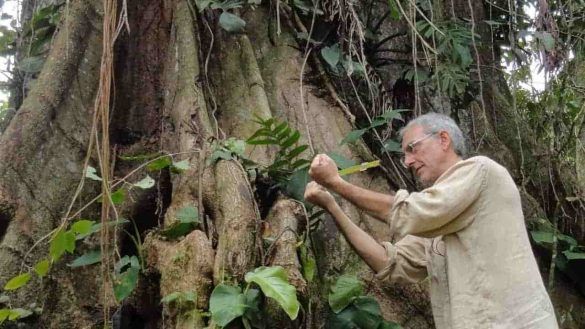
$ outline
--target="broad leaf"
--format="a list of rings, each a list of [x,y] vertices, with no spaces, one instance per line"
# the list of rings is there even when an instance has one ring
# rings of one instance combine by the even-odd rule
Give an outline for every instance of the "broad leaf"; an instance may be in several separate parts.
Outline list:
[[[329,328],[334,329],[373,328],[378,328],[384,322],[380,312],[380,308],[376,300],[371,297],[365,296],[358,296],[353,303],[338,313],[333,315],[329,322]]]
[[[74,233],[78,235],[86,235],[90,233],[92,227],[95,223],[94,221],[86,220],[82,219],[77,221],[72,224],[70,230]]]
[[[15,290],[23,286],[28,283],[31,278],[31,274],[29,273],[25,273],[15,277],[8,281],[4,287],[4,290]]]
[[[313,281],[316,268],[316,261],[314,257],[310,254],[308,249],[305,244],[301,244],[300,249],[300,259],[304,278],[310,283]]]
[[[336,164],[338,168],[342,170],[353,166],[357,164],[357,162],[346,158],[343,156],[339,154],[331,152],[332,153],[327,153],[327,154]]]
[[[285,190],[288,195],[296,200],[300,201],[304,201],[304,192],[309,180],[308,169],[306,168],[304,169],[295,171],[291,176],[287,183],[286,182]]]
[[[114,205],[118,205],[123,203],[125,201],[126,195],[126,190],[125,190],[122,188],[121,188],[112,193],[111,196],[112,202]]]
[[[359,130],[354,130],[349,133],[340,143],[340,145],[342,145],[348,143],[353,143],[360,139],[362,135],[366,132],[367,129],[357,129]]]
[[[85,238],[87,236],[97,232],[101,230],[103,224],[99,223],[95,223],[97,224],[93,224],[90,230],[87,234],[82,234],[77,236],[76,238],[77,240]],[[111,221],[107,222],[106,227],[111,227],[128,223],[130,223],[130,221],[126,219],[119,219],[121,220]]]
[[[177,211],[175,215],[176,221],[168,228],[163,231],[162,234],[172,239],[176,239],[189,233],[195,229],[200,222],[199,220],[197,207],[189,206],[185,206]]]
[[[329,304],[332,310],[336,313],[338,313],[349,305],[357,296],[361,296],[363,293],[363,286],[361,281],[357,279],[357,277],[349,275],[344,275],[339,277],[335,284],[331,288],[328,299]]]
[[[153,161],[147,165],[147,169],[150,171],[155,171],[163,169],[169,167],[172,163],[172,158],[169,156],[163,156]]]
[[[93,250],[75,259],[72,263],[68,264],[69,267],[75,268],[94,264],[100,262],[101,262],[102,257],[101,256],[101,251],[99,250]]]
[[[50,267],[50,261],[48,260],[43,260],[39,262],[34,266],[34,270],[39,277],[43,277],[47,274]]]
[[[272,298],[278,303],[292,320],[296,319],[300,306],[300,305],[297,299],[295,287],[289,284],[287,276],[282,267],[278,266],[272,267],[260,267],[251,272],[248,272],[245,276],[245,281],[249,283],[253,282],[259,285],[265,296]]]
[[[70,231],[65,231],[61,229],[57,233],[54,237],[50,244],[49,253],[53,262],[58,261],[65,252],[73,253],[75,249],[75,241],[76,239],[74,234]]]
[[[536,243],[541,244],[546,243],[550,244],[553,243],[554,235],[552,232],[535,231],[531,231],[533,232],[530,232],[532,237]]]
[[[96,169],[94,167],[88,166],[86,170],[85,177],[96,181],[102,181],[102,177],[101,179],[98,175],[97,177]]]
[[[321,54],[324,60],[328,63],[331,68],[335,69],[341,58],[341,51],[339,47],[339,44],[336,44],[331,47],[325,47],[321,50]]]
[[[563,253],[568,260],[576,260],[580,259],[581,260],[585,260],[585,252],[580,252],[564,251]]]
[[[224,11],[220,16],[219,23],[222,28],[229,32],[238,32],[242,31],[245,27],[246,26],[246,22],[236,15]]]
[[[221,283],[215,287],[210,297],[210,301],[209,303],[213,321],[220,326],[225,326],[230,323],[234,319],[243,315],[246,309],[246,300],[239,287],[232,286]]]
[[[400,153],[404,152],[402,150],[402,147],[400,143],[391,139],[389,139],[385,141],[383,145],[384,150],[392,152]]]
[[[130,265],[125,272],[123,272],[115,277],[114,288],[114,295],[117,301],[120,302],[129,296],[137,285],[140,268],[136,256],[129,257]],[[126,265],[128,260],[126,255],[124,261],[121,261],[123,265],[120,266],[120,262],[116,265],[116,269],[118,270]]]
[[[250,327],[259,328],[265,328],[264,323],[263,316],[260,310],[260,305],[261,297],[260,292],[256,289],[251,288],[244,293],[244,297],[246,305],[246,309],[243,316],[243,321],[249,321]]]
[[[238,154],[236,155],[241,156],[244,155],[246,142],[232,137],[229,137],[225,142],[225,147],[230,151],[233,153]]]
[[[138,182],[134,184],[133,185],[142,189],[148,189],[154,186],[155,184],[155,180],[148,175],[147,176]]]

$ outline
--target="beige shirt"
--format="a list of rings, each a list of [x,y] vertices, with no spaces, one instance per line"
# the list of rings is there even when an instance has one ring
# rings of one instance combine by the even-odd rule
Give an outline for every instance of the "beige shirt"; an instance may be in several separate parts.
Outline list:
[[[477,156],[457,163],[440,176],[433,186],[420,192],[410,193],[402,189],[396,193],[390,217],[391,230],[395,244],[384,242],[389,258],[388,266],[376,275],[380,279],[403,282],[418,282],[429,277],[431,285],[431,301],[436,327],[440,329],[504,328],[509,329],[534,328],[543,329],[558,328],[553,308],[546,291],[530,245],[522,213],[520,196],[515,184],[506,169],[487,157]]]

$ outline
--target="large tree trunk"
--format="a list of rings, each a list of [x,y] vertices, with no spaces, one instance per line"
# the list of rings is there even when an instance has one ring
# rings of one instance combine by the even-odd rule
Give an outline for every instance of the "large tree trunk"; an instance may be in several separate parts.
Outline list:
[[[246,273],[261,265],[282,265],[294,285],[304,310],[294,322],[268,302],[268,328],[322,328],[330,313],[327,298],[329,286],[340,274],[356,274],[366,282],[366,291],[379,301],[385,318],[402,324],[406,328],[433,328],[433,323],[425,285],[381,286],[374,281],[371,270],[358,258],[327,215],[317,229],[308,232],[317,264],[317,277],[310,283],[303,276],[297,250],[298,238],[310,229],[302,204],[278,192],[266,195],[237,160],[223,160],[209,164],[214,139],[247,138],[260,127],[252,121],[255,116],[280,118],[302,133],[301,143],[310,145],[311,152],[334,152],[360,163],[375,158],[364,143],[339,146],[340,142],[354,128],[315,57],[304,57],[304,42],[298,43],[294,31],[302,24],[282,1],[277,22],[274,2],[240,11],[247,24],[244,33],[228,33],[218,25],[218,11],[200,13],[188,0],[127,0],[129,31],[123,30],[116,43],[110,140],[116,155],[133,155],[160,152],[174,155],[174,160],[187,160],[190,168],[180,175],[164,170],[156,175],[156,187],[133,195],[118,210],[120,215],[133,221],[143,243],[135,247],[127,234],[119,233],[111,241],[122,255],[141,255],[146,265],[134,294],[120,305],[103,294],[112,288],[104,284],[98,264],[73,270],[64,265],[75,257],[70,256],[53,265],[48,279],[35,280],[11,295],[11,307],[25,307],[34,302],[43,307],[43,312],[22,321],[31,328],[82,328],[103,326],[102,308],[112,307],[114,328],[204,328],[208,320],[189,317],[187,310],[160,303],[161,298],[177,291],[197,291],[197,309],[207,312],[212,288],[222,281],[242,283]],[[90,138],[101,63],[103,7],[99,0],[80,0],[69,3],[45,67],[0,140],[0,285],[48,255],[47,235],[65,219],[99,218],[98,205],[92,205],[73,218],[67,218],[99,194],[97,183],[86,180],[77,202],[70,204],[77,191]],[[468,104],[475,123],[469,134],[487,135],[487,151],[515,171],[518,159],[507,150],[515,148],[493,131],[507,104],[489,102],[494,111],[481,111],[477,101]],[[372,170],[352,175],[348,179],[353,183],[386,193],[397,187],[413,186],[411,179],[395,168],[390,157],[383,159],[391,170]],[[160,231],[174,224],[177,211],[187,206],[197,207],[202,224],[178,242],[162,238]],[[340,204],[349,217],[380,241],[388,238],[388,226],[373,219],[343,200]],[[271,163],[276,151],[268,147],[247,147],[245,156],[261,164]],[[137,166],[116,158],[114,177],[123,178]],[[484,76],[484,94],[490,85],[503,95],[508,91],[501,79],[498,84]],[[384,24],[383,29],[389,33],[405,28],[404,22]],[[396,77],[382,75],[382,84],[394,84]],[[127,178],[134,183],[146,172],[141,170]],[[97,167],[98,158],[92,149],[90,164]],[[95,248],[97,241],[90,242],[82,250]],[[356,108],[352,114],[359,117],[365,114]],[[467,4],[457,10],[464,15]]]

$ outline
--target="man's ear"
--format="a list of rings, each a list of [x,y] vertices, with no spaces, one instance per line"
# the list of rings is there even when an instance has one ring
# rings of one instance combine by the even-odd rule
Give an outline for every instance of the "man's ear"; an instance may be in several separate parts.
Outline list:
[[[441,147],[443,151],[447,151],[451,146],[452,142],[451,138],[448,132],[443,130],[439,132],[439,137],[441,145]]]

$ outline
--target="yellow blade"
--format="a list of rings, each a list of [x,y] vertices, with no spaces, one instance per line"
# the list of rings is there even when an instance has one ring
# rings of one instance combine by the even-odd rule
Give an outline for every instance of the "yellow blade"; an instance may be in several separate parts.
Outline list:
[[[377,161],[368,162],[353,166],[344,169],[339,171],[338,173],[342,176],[349,175],[358,172],[364,171],[370,168],[378,167],[380,164],[380,160],[375,160]]]

